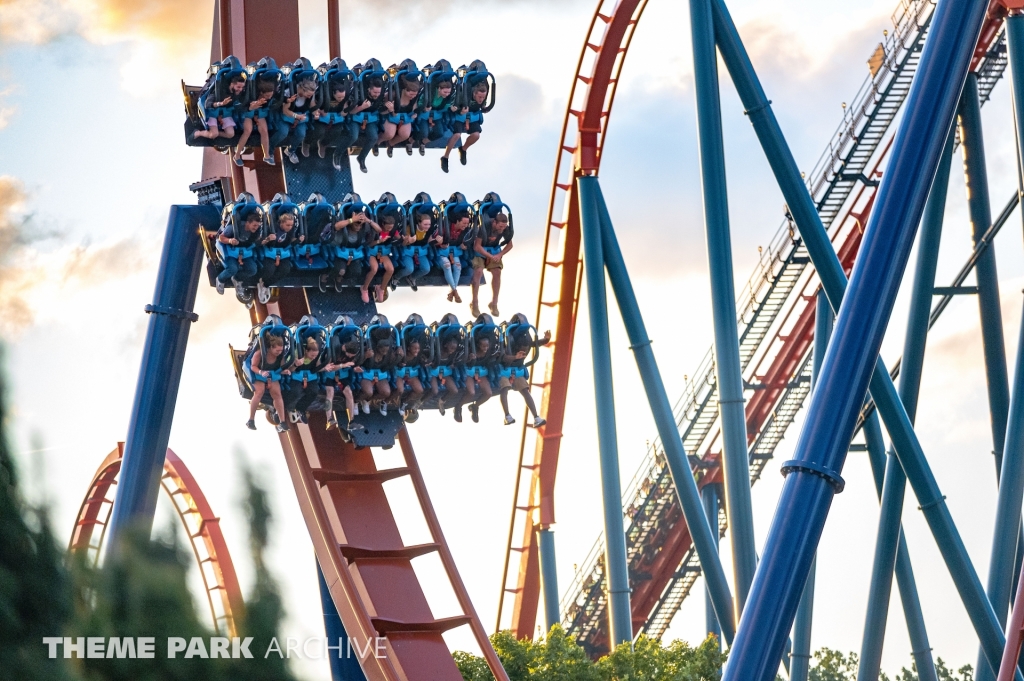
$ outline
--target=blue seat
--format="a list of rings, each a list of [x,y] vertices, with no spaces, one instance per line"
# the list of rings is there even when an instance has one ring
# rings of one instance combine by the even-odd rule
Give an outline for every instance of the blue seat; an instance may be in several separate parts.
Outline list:
[[[243,192],[238,195],[235,201],[227,204],[222,212],[222,227],[230,224],[236,236],[243,233],[246,220],[251,214],[256,213],[260,216],[262,225],[260,230],[255,236],[251,245],[247,246],[234,246],[217,241],[215,243],[216,250],[220,258],[221,268],[228,259],[247,258],[253,257],[256,253],[258,243],[265,234],[266,226],[264,210],[251,193]]]
[[[309,198],[298,207],[299,217],[298,227],[299,233],[303,238],[303,242],[296,247],[296,268],[300,271],[311,271],[318,272],[326,269],[329,265],[320,242],[320,238],[325,228],[332,226],[335,221],[335,209],[320,193],[312,193]]]

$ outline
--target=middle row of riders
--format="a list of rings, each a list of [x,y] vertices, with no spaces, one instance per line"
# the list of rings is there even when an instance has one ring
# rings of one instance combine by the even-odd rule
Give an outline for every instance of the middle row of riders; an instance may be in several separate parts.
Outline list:
[[[242,302],[251,302],[251,288],[255,286],[260,302],[269,302],[273,288],[289,277],[303,285],[318,285],[322,291],[332,288],[340,292],[345,285],[358,284],[363,302],[369,303],[371,283],[377,280],[373,293],[378,303],[384,301],[388,288],[403,282],[415,290],[420,279],[434,270],[443,275],[449,288],[448,301],[462,302],[457,289],[463,269],[473,268],[471,314],[479,316],[478,291],[485,270],[491,274],[492,299],[488,309],[496,316],[504,256],[512,249],[513,225],[511,211],[493,191],[472,205],[457,191],[446,201],[436,205],[424,191],[402,204],[388,191],[377,200],[365,203],[353,192],[334,205],[314,192],[307,200],[296,205],[287,194],[277,194],[272,201],[260,205],[251,194],[243,193],[224,208],[221,228],[216,235],[215,250],[209,249],[219,293],[232,284]]]

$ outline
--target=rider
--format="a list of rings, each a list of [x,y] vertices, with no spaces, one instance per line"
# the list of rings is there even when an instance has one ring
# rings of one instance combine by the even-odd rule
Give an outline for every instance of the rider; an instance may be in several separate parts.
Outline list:
[[[527,327],[508,332],[512,335],[508,340],[509,353],[502,354],[500,361],[498,386],[500,391],[500,400],[505,414],[504,425],[514,424],[515,420],[509,412],[508,401],[508,394],[512,389],[520,393],[534,419],[531,427],[538,428],[546,424],[546,419],[540,416],[530,391],[529,380],[529,368],[525,366],[525,359],[531,349],[548,344],[551,337],[550,331],[546,331],[543,337],[534,342]],[[513,317],[525,320],[524,316],[520,314]]]
[[[277,427],[278,432],[289,431],[280,383],[282,376],[290,375],[290,370],[283,368],[285,344],[284,338],[279,334],[268,333],[266,339],[267,357],[263,356],[260,347],[256,347],[249,361],[249,375],[254,393],[250,403],[250,416],[246,424],[249,429],[256,430],[254,418],[265,392],[269,390],[280,422]]]
[[[228,257],[223,264],[225,269],[217,276],[216,288],[219,294],[223,294],[227,283],[233,283],[238,288],[250,284],[257,274],[257,264],[254,255],[244,256],[239,252],[238,257]],[[232,220],[228,220],[222,227],[217,238],[223,244],[240,248],[252,248],[256,243],[262,223],[262,215],[257,211],[252,211],[245,218],[243,223],[244,227],[241,234],[236,236]]]
[[[366,214],[360,211],[355,213],[349,218],[340,218],[324,228],[320,238],[323,245],[330,248],[333,259],[333,264],[330,270],[321,276],[321,286],[325,288],[332,283],[339,292],[341,284],[350,267],[357,278],[361,275],[365,253],[364,245],[370,240],[371,228]]]
[[[485,269],[490,272],[492,292],[492,300],[488,306],[491,314],[498,316],[498,301],[503,263],[502,257],[509,252],[513,246],[510,234],[508,215],[499,212],[494,217],[480,225],[475,236],[473,250],[472,301],[470,305],[472,314],[479,317],[478,296],[481,280]]]
[[[293,262],[290,256],[290,251],[285,251],[296,243],[302,243],[305,239],[304,235],[296,235],[294,229],[296,220],[294,214],[290,212],[281,212],[278,216],[277,224],[273,233],[267,236],[261,243],[264,248],[264,260],[258,287],[269,288],[290,275],[293,268]]]
[[[396,281],[407,278],[413,291],[417,291],[417,280],[430,272],[431,266],[429,255],[429,248],[432,241],[437,241],[439,237],[437,228],[432,217],[429,213],[415,213],[413,219],[409,233],[402,237],[400,262],[401,268],[393,274]]]
[[[467,164],[467,149],[479,140],[482,130],[483,117],[482,108],[487,99],[489,88],[488,84],[484,81],[473,86],[471,90],[471,101],[460,109],[453,117],[453,126],[454,130],[441,159],[442,170],[447,173],[449,169],[449,155],[462,138],[462,133],[466,131],[468,135],[459,148],[460,162],[463,166]]]

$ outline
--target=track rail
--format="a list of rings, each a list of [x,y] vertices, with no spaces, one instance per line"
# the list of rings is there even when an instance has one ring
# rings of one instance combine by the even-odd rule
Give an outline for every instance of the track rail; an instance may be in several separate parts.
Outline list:
[[[533,636],[541,585],[536,532],[555,523],[554,485],[560,447],[582,275],[580,225],[575,178],[598,171],[619,77],[636,26],[646,6],[647,0],[601,0],[592,18],[579,59],[562,128],[549,203],[540,286],[535,320],[538,328],[553,329],[552,339],[531,378],[531,386],[543,388],[542,407],[548,423],[536,433],[533,462],[527,465],[525,455],[529,434],[523,425],[509,533],[500,594],[496,629],[501,629],[506,596],[515,596],[510,627],[518,638]],[[513,554],[520,554],[514,586],[508,585]],[[524,471],[530,481],[523,485]]]
[[[235,570],[219,523],[197,482],[185,464],[172,450],[167,449],[161,485],[171,501],[184,527],[198,565],[215,630],[230,636],[237,636],[237,619],[243,610],[244,604]],[[87,561],[95,567],[98,563],[113,504],[113,495],[121,465],[124,443],[118,443],[98,467],[79,510],[68,550],[73,553],[84,553]]]

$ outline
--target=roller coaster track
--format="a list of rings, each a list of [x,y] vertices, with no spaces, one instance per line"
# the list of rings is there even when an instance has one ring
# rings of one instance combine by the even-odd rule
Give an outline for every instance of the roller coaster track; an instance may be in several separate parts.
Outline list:
[[[758,478],[809,392],[810,350],[813,327],[813,294],[819,285],[793,226],[785,220],[738,297],[740,353],[749,400],[746,408],[752,485]],[[809,176],[808,187],[848,273],[853,264],[891,139],[887,132],[909,90],[934,6],[926,0],[903,1],[893,16],[894,30],[870,59],[871,73],[850,105],[844,108],[843,121]],[[623,500],[631,583],[634,631],[660,638],[701,572],[657,439],[625,492]],[[718,403],[713,354],[710,350],[675,406],[676,420],[701,486],[722,480],[715,448],[719,436]],[[594,654],[605,650],[606,607],[603,574],[603,538],[599,538],[560,603],[564,626]],[[983,103],[1006,67],[1006,53],[999,15],[991,16],[972,64],[979,75]],[[536,568],[534,541],[528,521],[523,546],[513,548],[522,554],[512,629],[527,636],[534,623],[520,615],[536,616],[522,600],[530,599]],[[544,479],[544,447],[540,443],[533,466],[520,466],[533,472],[530,503],[516,507],[532,514],[536,490],[553,488],[553,471]],[[545,381],[545,403],[554,403],[564,399],[562,384]],[[554,355],[546,376],[568,375],[567,359]],[[584,165],[587,155],[577,153],[576,175],[597,171]],[[572,183],[559,182],[557,169],[551,207],[553,215],[559,191]],[[564,225],[579,228],[570,202]],[[575,258],[579,268],[578,235],[566,235],[563,240],[576,243]],[[616,53],[618,70],[629,40]],[[574,108],[571,98],[563,140]],[[584,53],[600,44],[588,38]],[[724,512],[719,519],[720,533],[726,532]],[[585,143],[582,118],[577,139]],[[562,141],[558,167],[568,146]],[[604,113],[601,141],[608,122]],[[541,287],[541,309],[547,304]],[[545,253],[545,269],[553,259]],[[567,289],[564,265],[562,291]],[[543,509],[538,527],[545,527]]]
[[[405,465],[379,469],[371,448],[358,448],[344,441],[337,430],[328,432],[323,414],[315,413],[308,424],[297,424],[279,437],[295,492],[323,575],[347,636],[362,645],[377,638],[384,652],[359,660],[366,681],[462,681],[443,634],[456,627],[469,626],[496,681],[508,681],[465,588],[434,511],[408,435],[404,426],[398,436]],[[297,2],[268,3],[263,0],[220,0],[217,8],[212,51],[218,59],[233,53],[245,63],[248,56],[270,56],[282,64],[300,57]],[[328,163],[312,158],[303,166],[314,171],[283,169],[279,154],[277,167],[250,161],[241,174],[210,149],[204,158],[204,179],[231,176],[234,194],[246,190],[262,202],[289,189],[304,197],[315,189],[335,202],[352,189],[350,172],[335,174]],[[409,482],[431,537],[428,543],[406,545],[384,488],[388,481]],[[434,617],[412,561],[428,554],[439,558],[461,612],[449,617]],[[250,310],[252,323],[260,323],[270,314],[278,314],[287,325],[314,311],[305,289],[282,289],[279,298],[266,305],[256,303]],[[248,11],[260,21],[246,21]],[[335,308],[334,314],[352,310]]]
[[[229,636],[236,636],[236,621],[244,606],[238,581],[219,523],[204,495],[188,468],[172,450],[167,449],[161,485],[171,501],[184,527],[198,565],[215,630]],[[98,563],[114,500],[114,491],[121,465],[124,443],[119,443],[117,448],[110,452],[98,468],[79,510],[69,546],[71,553],[84,553],[86,561],[95,567]]]

